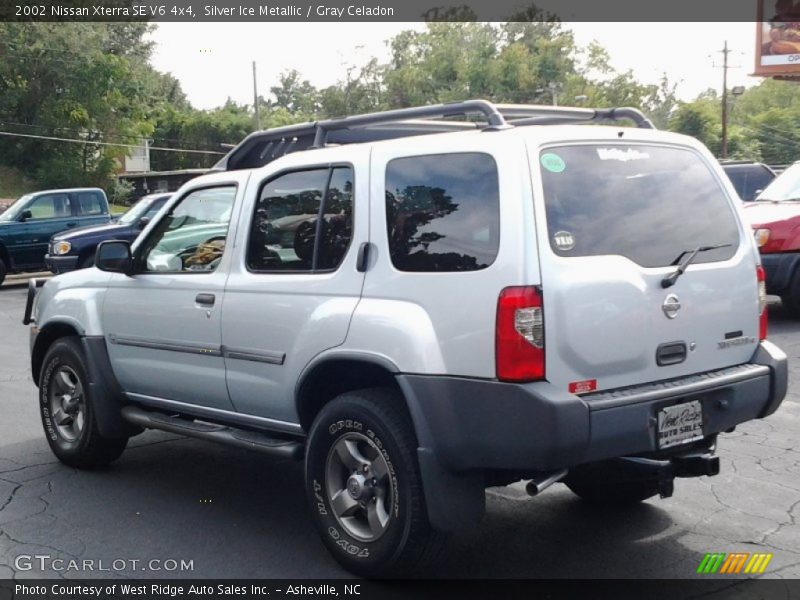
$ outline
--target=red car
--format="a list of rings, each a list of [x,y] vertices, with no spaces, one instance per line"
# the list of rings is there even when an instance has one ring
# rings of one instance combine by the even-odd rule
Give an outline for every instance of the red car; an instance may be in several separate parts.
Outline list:
[[[800,234],[800,162],[791,166],[774,180],[758,197],[756,201],[744,204],[745,215],[753,228],[766,274],[767,293],[781,296],[785,309],[800,318]]]

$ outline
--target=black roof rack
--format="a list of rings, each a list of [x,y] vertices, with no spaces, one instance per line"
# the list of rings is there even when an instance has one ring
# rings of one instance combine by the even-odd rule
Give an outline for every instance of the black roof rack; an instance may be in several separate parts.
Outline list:
[[[321,147],[331,144],[350,144],[421,135],[478,129],[491,131],[523,126],[580,123],[627,119],[632,120],[638,128],[654,129],[652,122],[636,108],[620,108],[602,109],[512,104],[494,104],[485,100],[469,100],[467,101],[398,109],[286,126],[252,133],[226,155],[213,169],[218,170],[234,170],[259,167],[289,153]],[[480,115],[481,121],[454,121],[447,118],[476,115]]]

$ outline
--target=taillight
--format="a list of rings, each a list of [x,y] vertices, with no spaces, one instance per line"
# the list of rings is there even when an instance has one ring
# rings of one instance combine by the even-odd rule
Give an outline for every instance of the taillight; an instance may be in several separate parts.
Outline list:
[[[767,338],[768,322],[767,297],[766,290],[766,279],[765,272],[762,266],[758,264],[757,269],[758,292],[759,308],[759,339],[763,340]]]
[[[509,287],[502,290],[498,299],[496,327],[496,372],[499,380],[516,382],[529,381],[545,378],[545,370],[543,304],[540,291],[534,287]]]

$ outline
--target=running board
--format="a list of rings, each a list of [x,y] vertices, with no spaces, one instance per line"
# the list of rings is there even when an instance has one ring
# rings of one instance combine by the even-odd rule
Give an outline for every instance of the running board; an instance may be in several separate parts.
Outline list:
[[[232,427],[201,421],[195,421],[180,417],[143,409],[136,406],[125,406],[121,412],[123,418],[129,422],[141,427],[161,430],[186,436],[220,443],[273,455],[278,457],[296,460],[301,460],[304,456],[304,444],[296,441],[272,437],[264,433],[247,430],[237,429]]]

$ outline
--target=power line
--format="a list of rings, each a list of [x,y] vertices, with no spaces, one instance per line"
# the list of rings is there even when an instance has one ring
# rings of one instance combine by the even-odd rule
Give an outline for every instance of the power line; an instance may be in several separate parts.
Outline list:
[[[66,132],[72,132],[80,134],[87,133],[99,135],[107,139],[111,139],[127,141],[132,140],[139,140],[146,136],[128,134],[110,134],[95,130],[76,128],[48,126],[0,120],[0,125],[29,128],[53,132],[57,131]],[[176,143],[183,143],[182,140],[171,138],[148,138],[155,142]],[[175,149],[182,149],[179,146]]]
[[[75,139],[73,138],[63,138],[51,136],[46,136],[0,131],[0,136],[19,137],[52,141],[57,141],[90,145],[121,147],[140,149],[141,145],[126,144]],[[180,149],[164,147],[150,147],[150,150],[174,152],[180,152],[200,154],[221,155],[225,155],[224,152],[205,150],[200,150]]]
[[[774,133],[767,132],[768,134],[782,142],[790,145],[796,148],[800,148],[800,141],[796,139],[792,139],[778,134]],[[764,133],[763,131],[759,132],[758,130],[743,124],[739,124],[739,126],[748,131],[757,135]]]
[[[793,131],[778,128],[765,123],[759,123],[755,124],[759,127],[762,127],[777,133],[782,134],[796,140],[800,139],[794,136],[799,135]]]

